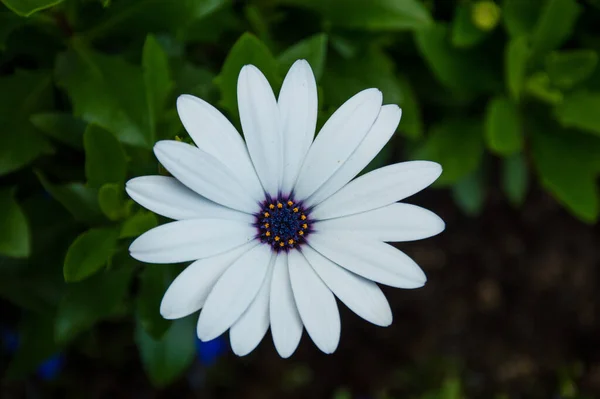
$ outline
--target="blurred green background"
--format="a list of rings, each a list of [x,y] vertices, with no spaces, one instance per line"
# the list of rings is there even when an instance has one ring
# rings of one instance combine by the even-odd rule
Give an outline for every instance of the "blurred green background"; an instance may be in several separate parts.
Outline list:
[[[2,335],[0,396],[4,398],[122,398],[137,397],[398,399],[521,398],[591,398],[600,396],[600,249],[598,175],[600,171],[600,0],[57,0],[0,0],[0,327]],[[297,354],[287,361],[278,358],[268,335],[258,349],[246,358],[236,358],[228,349],[227,337],[203,344],[194,340],[195,317],[168,323],[157,311],[164,290],[183,266],[142,265],[128,257],[127,248],[133,238],[163,221],[129,201],[122,188],[129,177],[163,172],[150,151],[157,139],[188,139],[176,114],[175,99],[180,93],[194,94],[216,105],[239,126],[235,86],[240,67],[251,62],[263,71],[277,92],[287,69],[298,57],[309,60],[319,84],[320,125],[347,98],[368,86],[382,89],[385,103],[398,103],[404,112],[397,134],[368,168],[411,159],[439,161],[445,170],[436,187],[409,200],[437,212],[447,223],[446,231],[435,239],[401,246],[425,269],[430,281],[421,291],[385,290],[394,311],[394,325],[386,329],[371,326],[344,310],[341,346],[333,356],[322,355],[304,336]]]

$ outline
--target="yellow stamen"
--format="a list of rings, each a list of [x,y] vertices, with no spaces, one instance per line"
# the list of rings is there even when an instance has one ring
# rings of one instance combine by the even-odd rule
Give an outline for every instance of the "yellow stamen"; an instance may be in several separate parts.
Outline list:
[[[296,207],[294,209],[293,207],[293,212],[296,213],[300,210],[298,209],[300,208]]]
[[[265,218],[268,218],[270,216],[269,212],[265,212],[264,215]]]
[[[275,205],[274,204],[270,204],[269,207],[269,209],[273,210],[275,207]]]
[[[289,239],[288,242],[289,245],[293,245],[294,244],[294,240],[293,239]]]
[[[277,203],[277,208],[281,209],[283,206],[281,203]]]
[[[304,229],[307,229],[308,227],[308,226],[306,223],[302,225],[303,230]]]
[[[292,206],[293,204],[293,203],[290,199],[287,203],[288,206]]]
[[[282,241],[279,245],[281,246],[279,247],[283,247],[285,245]]]
[[[277,243],[280,239],[280,237],[279,236],[275,236],[274,239]]]
[[[269,232],[268,230],[265,234],[265,236],[269,237],[271,234],[270,230]]]
[[[302,236],[303,234],[304,236],[304,231],[300,230],[298,233],[298,235]]]
[[[301,216],[301,220],[306,220],[307,217],[303,214]]]
[[[265,225],[264,223],[264,228],[269,228],[270,226],[269,222],[268,224],[267,222]]]

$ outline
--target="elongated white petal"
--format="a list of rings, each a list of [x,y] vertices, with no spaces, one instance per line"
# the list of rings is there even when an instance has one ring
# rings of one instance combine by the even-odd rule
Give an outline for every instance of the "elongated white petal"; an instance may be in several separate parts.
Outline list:
[[[305,258],[299,251],[291,251],[288,255],[290,278],[296,304],[303,323],[316,346],[322,351],[329,354],[335,351],[339,342],[341,330],[340,316],[335,298],[332,293],[319,277]]]
[[[303,254],[322,280],[336,296],[354,312],[364,319],[374,324],[381,326],[389,326],[393,320],[391,309],[387,300],[379,287],[373,282],[355,274],[345,269],[334,263],[317,252],[309,246],[305,246],[302,251]]]
[[[177,109],[182,123],[194,141],[198,148],[212,155],[232,171],[238,177],[240,182],[250,191],[253,198],[263,196],[263,190],[253,167],[245,142],[230,121],[219,111],[210,104],[199,98],[189,95],[181,95],[177,100]]]
[[[218,279],[232,263],[258,243],[256,242],[251,242],[237,248],[216,256],[199,260],[191,264],[180,274],[175,279],[171,284],[164,295],[160,307],[160,313],[166,319],[176,319],[185,317],[199,310],[203,305],[211,290]]]
[[[442,169],[440,165],[434,162],[426,161],[411,161],[392,165],[378,169],[357,178],[320,204],[315,207],[311,215],[314,219],[321,220],[354,214],[382,207],[401,200],[420,191],[431,184],[440,176]]]
[[[209,341],[219,336],[235,323],[253,301],[261,287],[270,263],[272,253],[270,248],[265,245],[257,245],[243,255],[230,266],[215,284],[206,301],[200,315],[197,327],[197,335],[203,341]]]
[[[388,244],[376,240],[368,239],[363,236],[344,232],[333,234],[312,233],[308,238],[308,242],[311,247],[330,260],[347,269],[370,280],[389,286],[401,288],[418,288],[424,285],[426,281],[425,275],[418,265],[404,253]]]
[[[347,216],[319,221],[314,224],[314,229],[322,233],[334,235],[341,231],[356,233],[373,239],[390,242],[410,241],[424,239],[441,233],[445,227],[443,220],[431,211],[417,206],[403,203],[394,203],[387,206],[373,210]]]
[[[126,191],[133,200],[147,209],[162,216],[177,220],[200,218],[214,218],[245,221],[251,224],[254,219],[251,215],[228,208],[206,199],[179,182],[174,177],[160,176],[143,176],[129,180],[126,185]]]
[[[240,182],[235,174],[213,156],[193,146],[178,141],[159,141],[154,148],[155,154],[163,166],[182,183],[199,194],[213,201],[228,207],[249,213],[256,212],[259,208],[259,204],[264,198],[252,197],[250,193]]]
[[[258,293],[248,308],[236,322],[232,326],[230,330],[230,341],[231,347],[234,353],[239,356],[245,356],[255,349],[264,337],[269,327],[269,301],[273,267],[275,257],[272,257],[270,266],[266,276]]]
[[[213,256],[235,248],[253,240],[256,235],[255,228],[248,223],[237,221],[218,219],[192,219],[168,223],[157,227],[143,234],[132,243],[129,250],[132,257],[143,262],[154,263],[175,263],[196,260]]]
[[[296,180],[303,161],[309,149],[315,133],[318,110],[318,99],[316,81],[310,66],[306,60],[298,60],[291,67],[284,80],[279,96],[278,103],[281,119],[282,128],[284,157],[282,186],[281,190],[284,195],[290,194]]]
[[[382,93],[376,89],[367,89],[357,94],[343,104],[330,118],[323,127],[310,148],[304,160],[294,189],[295,197],[301,199],[306,199],[331,177],[356,149],[373,124],[381,108],[382,100]]]
[[[390,139],[398,126],[402,113],[399,107],[395,105],[384,105],[371,128],[363,140],[352,154],[328,180],[306,201],[306,205],[310,207],[320,203],[343,187],[372,161]]]
[[[283,150],[279,112],[276,100],[268,81],[258,69],[252,65],[247,65],[242,68],[239,76],[237,88],[239,114],[248,149],[256,171],[265,191],[272,196],[277,196],[281,182],[283,162]]]
[[[277,256],[274,267],[271,285],[270,306],[270,315],[271,331],[275,347],[277,351],[282,358],[287,358],[293,354],[299,343],[302,335],[303,325],[296,304],[292,290],[288,266],[288,257],[285,252],[281,252]]]

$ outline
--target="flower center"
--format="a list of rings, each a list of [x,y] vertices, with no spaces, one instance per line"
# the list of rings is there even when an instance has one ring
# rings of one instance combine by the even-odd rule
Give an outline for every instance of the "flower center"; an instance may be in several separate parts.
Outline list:
[[[291,198],[284,198],[280,197],[275,200],[269,200],[265,201],[261,210],[256,215],[256,226],[259,230],[258,237],[262,242],[271,246],[275,251],[286,250],[297,247],[305,242],[306,237],[311,231],[310,221],[304,208],[301,203],[295,201]]]

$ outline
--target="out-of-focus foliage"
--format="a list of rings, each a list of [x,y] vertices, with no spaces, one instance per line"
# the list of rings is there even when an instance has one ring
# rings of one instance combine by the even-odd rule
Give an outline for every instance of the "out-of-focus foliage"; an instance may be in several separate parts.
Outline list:
[[[183,92],[197,95],[218,106],[237,124],[236,79],[243,64],[256,64],[277,91],[287,69],[298,57],[309,60],[317,77],[320,96],[320,124],[348,97],[367,86],[382,89],[385,103],[399,103],[404,113],[397,135],[370,167],[408,159],[424,158],[442,163],[445,171],[436,186],[451,188],[457,205],[470,215],[477,215],[484,206],[488,185],[500,184],[509,202],[517,207],[526,199],[529,185],[540,185],[576,217],[587,223],[597,222],[600,213],[597,179],[600,169],[600,40],[594,30],[600,15],[599,3],[570,0],[372,0],[263,0],[236,2],[225,0],[1,0],[0,18],[0,295],[22,310],[21,345],[8,369],[8,377],[21,378],[58,350],[77,350],[102,320],[127,320],[135,325],[133,337],[150,380],[161,387],[177,379],[190,363],[195,350],[188,320],[170,323],[157,313],[161,297],[175,274],[173,268],[142,266],[128,256],[127,248],[133,238],[160,223],[156,216],[135,205],[124,193],[124,182],[135,175],[163,173],[151,151],[156,140],[187,138],[177,117],[174,99]],[[442,393],[426,397],[459,398],[451,381]]]

